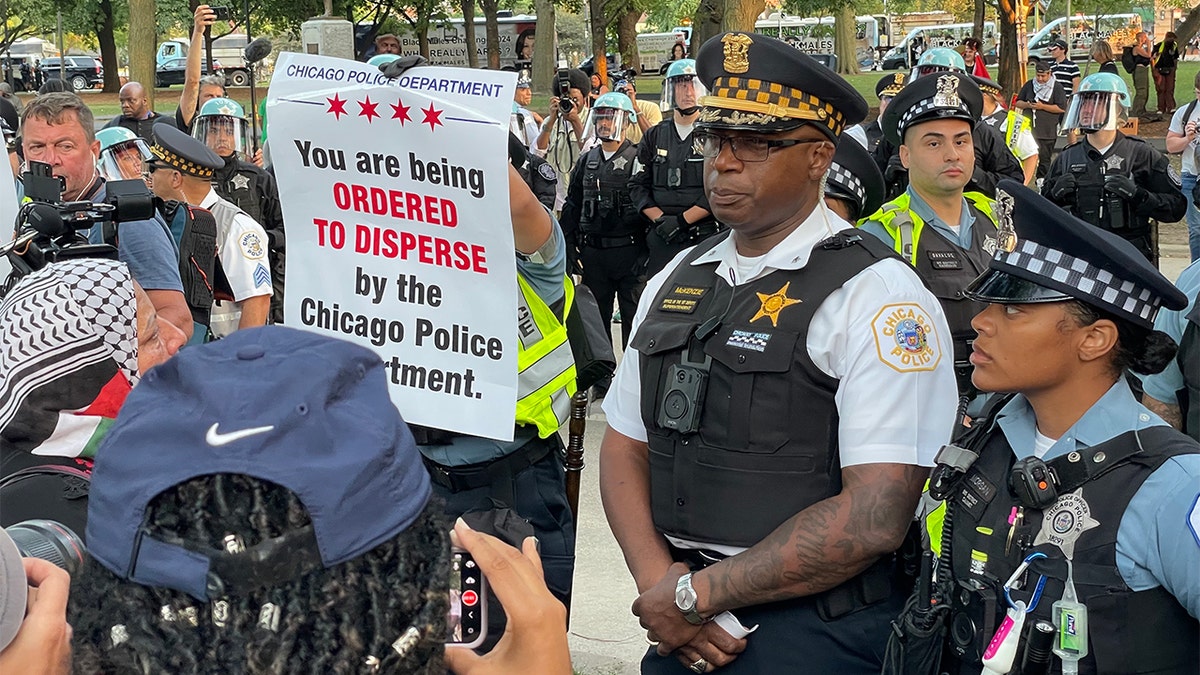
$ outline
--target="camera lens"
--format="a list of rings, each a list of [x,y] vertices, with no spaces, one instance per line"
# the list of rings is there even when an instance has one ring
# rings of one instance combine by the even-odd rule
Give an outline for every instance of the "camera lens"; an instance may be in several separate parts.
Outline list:
[[[16,545],[22,557],[33,557],[48,561],[63,569],[73,576],[80,570],[86,550],[82,541],[71,529],[55,521],[37,519],[24,521],[15,524],[5,529]]]

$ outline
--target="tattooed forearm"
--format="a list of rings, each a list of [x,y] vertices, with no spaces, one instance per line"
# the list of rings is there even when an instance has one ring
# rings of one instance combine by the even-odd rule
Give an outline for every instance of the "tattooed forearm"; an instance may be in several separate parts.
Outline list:
[[[703,613],[709,614],[729,609],[818,593],[834,587],[862,572],[881,556],[898,548],[913,516],[922,485],[929,472],[927,468],[896,464],[869,464],[843,469],[843,491],[798,513],[749,550],[697,573],[694,578]]]
[[[1179,406],[1160,401],[1149,395],[1144,393],[1142,399],[1142,404],[1148,409],[1160,417],[1170,426],[1178,430],[1182,430],[1183,424],[1181,410]]]

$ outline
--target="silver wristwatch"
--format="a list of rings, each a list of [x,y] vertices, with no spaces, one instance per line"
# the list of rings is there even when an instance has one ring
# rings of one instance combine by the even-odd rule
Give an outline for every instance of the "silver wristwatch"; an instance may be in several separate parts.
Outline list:
[[[677,608],[688,622],[694,625],[700,625],[706,622],[696,609],[697,603],[697,596],[691,582],[692,574],[690,572],[683,575],[678,579],[675,594],[675,604]]]

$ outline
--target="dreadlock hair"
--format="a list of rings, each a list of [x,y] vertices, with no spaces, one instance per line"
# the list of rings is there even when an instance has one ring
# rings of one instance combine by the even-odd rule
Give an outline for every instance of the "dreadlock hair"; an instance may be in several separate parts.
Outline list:
[[[1080,326],[1088,326],[1102,319],[1111,320],[1118,328],[1118,339],[1112,362],[1113,373],[1120,378],[1127,371],[1147,375],[1161,372],[1175,356],[1178,346],[1171,337],[1163,332],[1143,327],[1079,300],[1067,301],[1067,311],[1078,321]]]
[[[440,504],[430,504],[416,521],[397,536],[362,555],[331,568],[319,569],[284,583],[207,603],[175,590],[145,586],[119,578],[94,560],[89,560],[72,585],[69,614],[75,637],[74,672],[78,674],[180,674],[405,673],[443,675],[442,645],[446,632],[450,522]],[[149,533],[179,537],[194,550],[226,551],[230,535],[239,536],[246,549],[310,524],[309,514],[293,492],[275,484],[239,474],[214,474],[186,481],[155,497],[147,509]],[[277,628],[271,630],[271,615],[278,608]]]

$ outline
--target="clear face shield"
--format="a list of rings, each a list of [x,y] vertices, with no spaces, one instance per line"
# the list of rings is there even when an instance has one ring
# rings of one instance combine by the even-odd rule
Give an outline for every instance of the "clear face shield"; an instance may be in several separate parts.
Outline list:
[[[625,130],[630,122],[630,114],[624,110],[613,108],[594,108],[589,116],[588,125],[594,135],[603,141],[615,141],[624,139]],[[586,137],[589,132],[584,132]]]
[[[926,65],[919,65],[911,71],[909,81],[931,74],[943,72],[948,72],[953,70],[949,67],[941,65],[928,64]]]
[[[110,181],[137,179],[144,179],[144,163],[150,161],[153,157],[146,145],[140,138],[115,144],[101,150],[98,162],[98,169],[102,177]]]
[[[1086,133],[1107,130],[1116,130],[1127,121],[1128,109],[1121,102],[1121,94],[1113,92],[1093,91],[1086,91],[1073,94],[1063,124],[1064,128],[1081,130]]]
[[[245,119],[224,115],[209,115],[196,118],[193,136],[204,143],[220,157],[225,158],[236,152],[240,158],[247,158],[251,153],[249,126]]]
[[[675,109],[689,112],[698,107],[700,98],[707,95],[708,91],[696,75],[686,75],[668,79],[663,87],[660,108],[663,112],[669,112]]]

